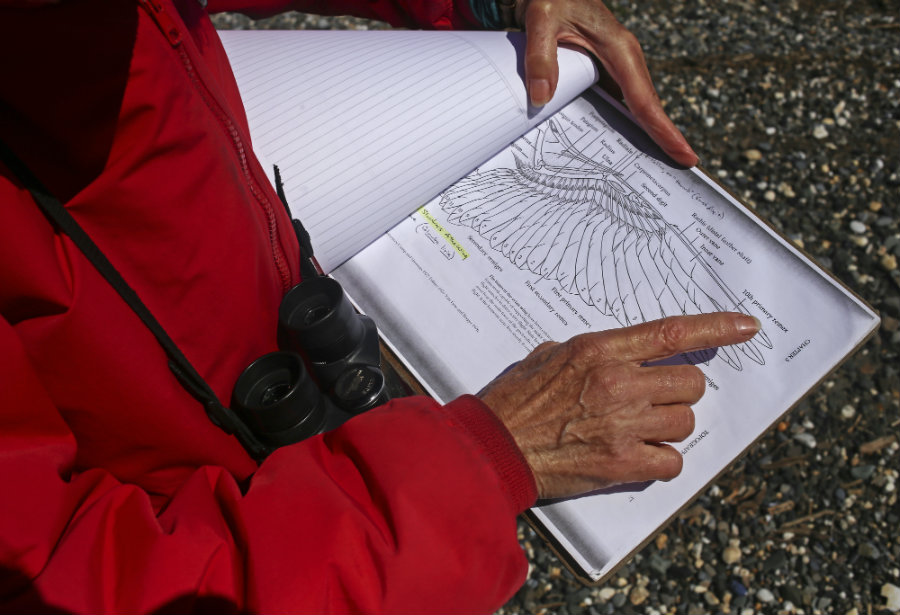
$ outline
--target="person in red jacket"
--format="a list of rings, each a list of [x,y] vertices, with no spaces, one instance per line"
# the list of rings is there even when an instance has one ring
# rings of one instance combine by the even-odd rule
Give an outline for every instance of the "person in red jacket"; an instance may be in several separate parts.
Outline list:
[[[0,612],[126,612],[212,610],[223,612],[490,612],[504,603],[525,579],[527,564],[516,540],[515,517],[541,497],[566,496],[622,481],[668,478],[680,472],[681,456],[662,442],[684,438],[694,425],[690,406],[703,392],[703,376],[692,366],[640,368],[644,361],[692,349],[744,341],[756,332],[757,322],[737,314],[677,318],[542,346],[481,393],[440,406],[427,398],[397,399],[350,421],[332,432],[280,448],[258,464],[232,436],[215,426],[173,375],[157,339],[64,233],[48,221],[14,172],[0,166]],[[290,222],[250,149],[247,126],[237,89],[206,10],[303,10],[354,13],[410,26],[476,27],[468,2],[307,2],[211,0],[208,9],[196,0],[0,0],[0,138],[63,204],[114,265],[220,399],[227,400],[238,374],[250,361],[276,348],[277,308],[285,292],[299,281],[299,248]],[[530,32],[527,71],[532,99],[546,100],[555,86],[553,53],[557,39],[582,44],[598,55],[652,135],[685,165],[697,159],[658,105],[637,46],[600,3],[590,0],[524,0],[515,12]]]

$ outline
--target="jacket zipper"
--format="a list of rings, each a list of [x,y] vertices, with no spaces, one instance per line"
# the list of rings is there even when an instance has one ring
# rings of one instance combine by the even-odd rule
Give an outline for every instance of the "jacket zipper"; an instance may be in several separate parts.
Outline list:
[[[177,26],[176,22],[165,10],[158,0],[138,0],[153,19],[173,47],[181,44],[181,33]]]
[[[292,285],[291,272],[279,240],[277,217],[270,201],[251,172],[246,149],[240,133],[229,115],[215,98],[195,70],[194,65],[182,41],[182,35],[177,22],[166,10],[159,0],[138,0],[166,37],[172,47],[176,49],[188,75],[204,102],[220,123],[230,137],[240,162],[241,169],[248,187],[265,214],[267,221],[270,245],[275,266],[281,278],[283,290],[288,291]]]

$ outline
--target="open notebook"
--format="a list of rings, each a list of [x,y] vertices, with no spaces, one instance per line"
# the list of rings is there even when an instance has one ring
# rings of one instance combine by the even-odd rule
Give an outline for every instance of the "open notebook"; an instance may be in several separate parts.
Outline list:
[[[340,280],[359,308],[375,319],[385,340],[435,397],[445,401],[477,390],[540,342],[649,320],[669,314],[740,310],[760,318],[764,330],[750,343],[672,359],[700,364],[707,377],[707,394],[695,407],[696,431],[679,446],[685,461],[683,473],[673,481],[624,485],[585,497],[539,506],[529,516],[577,573],[590,581],[602,580],[632,554],[877,328],[878,318],[870,308],[699,170],[678,168],[634,125],[624,109],[591,85],[596,73],[586,57],[569,49],[561,51],[561,88],[551,107],[536,111],[527,107],[519,60],[522,38],[507,33],[267,33],[222,33],[247,106],[255,150],[282,169],[290,204],[309,229],[322,266]]]
[[[561,50],[561,88],[550,105],[539,110],[529,108],[522,79],[519,52],[525,41],[520,35],[491,32],[339,31],[317,32],[274,31],[220,32],[232,64],[251,124],[254,148],[261,158],[280,167],[289,204],[310,232],[320,265],[327,273],[366,246],[407,215],[585,90],[598,77],[593,63],[581,52]]]

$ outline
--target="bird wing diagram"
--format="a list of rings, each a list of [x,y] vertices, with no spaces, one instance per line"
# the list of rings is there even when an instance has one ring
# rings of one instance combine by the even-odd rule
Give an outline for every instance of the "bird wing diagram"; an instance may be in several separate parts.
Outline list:
[[[552,120],[539,129],[531,157],[517,153],[514,168],[497,168],[472,174],[443,193],[439,204],[452,224],[470,227],[513,265],[559,285],[561,289],[625,326],[673,315],[734,311],[748,312],[742,302],[713,269],[703,255],[676,225],[668,223],[659,210],[627,182],[622,172],[641,153],[626,152],[610,166],[594,160],[574,145],[558,122]],[[772,342],[763,330],[751,340],[736,346],[719,348],[716,355],[737,371],[742,369],[745,359],[763,365],[765,349],[772,349]]]

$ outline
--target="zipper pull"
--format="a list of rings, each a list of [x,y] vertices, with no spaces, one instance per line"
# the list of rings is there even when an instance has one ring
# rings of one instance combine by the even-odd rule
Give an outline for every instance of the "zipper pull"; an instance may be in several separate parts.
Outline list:
[[[170,44],[174,47],[178,46],[182,40],[182,36],[177,24],[176,20],[169,15],[159,0],[139,0],[139,2],[150,15],[166,37]]]

